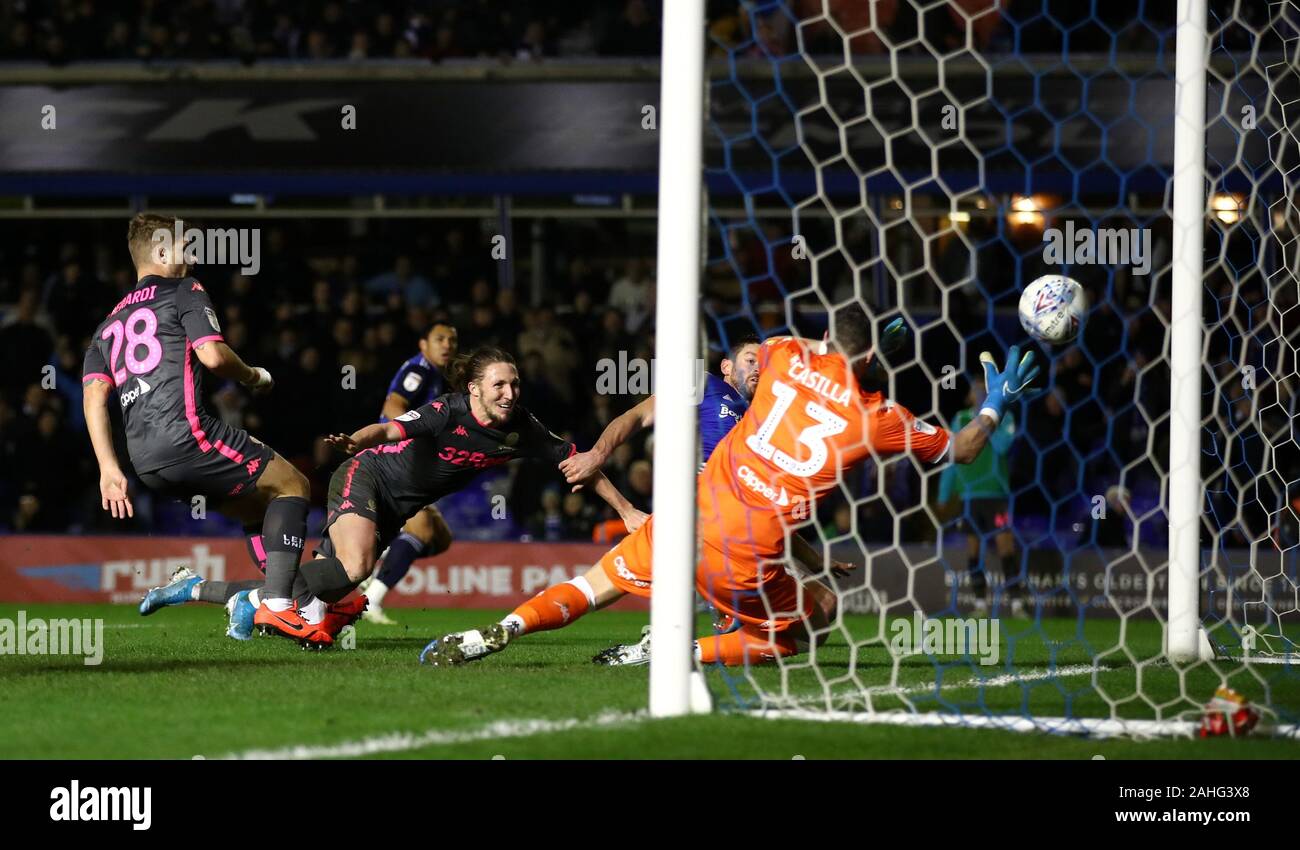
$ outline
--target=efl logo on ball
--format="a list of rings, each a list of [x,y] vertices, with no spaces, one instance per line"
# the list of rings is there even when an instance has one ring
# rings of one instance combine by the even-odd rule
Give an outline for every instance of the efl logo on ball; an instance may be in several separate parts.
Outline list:
[[[1036,279],[1025,288],[1019,303],[1019,317],[1023,328],[1033,339],[1052,344],[1062,344],[1073,340],[1077,335],[1087,309],[1087,300],[1081,286],[1073,279],[1060,275],[1046,275]]]

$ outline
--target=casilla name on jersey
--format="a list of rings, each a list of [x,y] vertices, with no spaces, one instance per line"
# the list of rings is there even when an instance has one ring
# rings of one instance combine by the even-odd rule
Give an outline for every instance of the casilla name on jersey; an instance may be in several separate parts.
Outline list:
[[[804,363],[799,355],[795,354],[791,358],[790,365],[787,373],[790,379],[812,390],[818,394],[841,406],[848,405],[851,396],[849,389],[841,387],[838,383],[824,375],[811,369],[808,365]]]

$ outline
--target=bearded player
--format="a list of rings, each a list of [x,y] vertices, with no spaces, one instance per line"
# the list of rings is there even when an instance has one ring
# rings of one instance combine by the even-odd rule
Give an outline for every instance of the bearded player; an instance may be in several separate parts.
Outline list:
[[[800,583],[783,568],[782,549],[795,506],[810,501],[840,483],[842,474],[868,458],[908,452],[925,464],[973,462],[1009,406],[1021,398],[1039,371],[1030,352],[1021,359],[1018,346],[1011,347],[1006,368],[998,372],[990,353],[981,354],[989,390],[977,418],[956,434],[923,422],[872,386],[871,321],[858,303],[839,308],[832,317],[829,343],[786,337],[765,342],[760,360],[762,375],[749,412],[717,447],[697,481],[699,560],[696,567],[696,589],[720,611],[743,623],[737,631],[698,638],[693,651],[698,662],[739,665],[794,655],[827,633],[838,603],[834,591],[819,582]],[[420,660],[438,666],[456,665],[498,652],[526,633],[559,628],[630,593],[648,598],[652,582],[653,516],[640,529],[619,543],[583,576],[547,589],[493,626],[446,635],[426,646]]]
[[[428,505],[408,520],[382,557],[379,569],[361,588],[368,598],[369,604],[363,616],[366,621],[380,625],[397,625],[381,607],[386,594],[402,580],[418,558],[437,555],[447,550],[452,542],[451,530],[435,505]],[[436,321],[419,344],[419,353],[405,362],[390,382],[379,423],[388,422],[439,397],[447,391],[445,372],[458,350],[458,335],[455,327],[444,321]]]
[[[457,330],[447,322],[437,321],[419,342],[420,353],[405,361],[390,383],[379,421],[387,422],[444,394],[447,388],[444,372],[458,350]],[[422,556],[440,554],[451,545],[451,532],[435,505],[428,505],[409,520],[389,546],[378,571],[362,588],[368,602],[363,615],[367,621],[393,625],[381,608],[383,596],[404,577],[414,560]],[[207,581],[186,568],[174,575],[168,585],[150,590],[141,604],[141,612],[147,615],[165,606],[202,602],[225,605],[229,615],[228,636],[240,641],[252,638],[257,601],[265,591],[261,581],[223,582]],[[254,538],[254,559],[265,572],[265,557],[260,536]],[[298,582],[295,596],[305,595],[306,583]]]
[[[388,422],[370,425],[350,435],[333,435],[326,442],[352,456],[331,476],[323,538],[315,556],[302,570],[312,593],[327,602],[340,602],[373,572],[380,544],[392,539],[411,517],[439,498],[462,489],[481,472],[519,458],[537,458],[557,464],[576,453],[576,446],[553,434],[519,403],[519,375],[512,356],[499,349],[487,347],[453,361],[447,375],[452,391]],[[598,470],[584,481],[627,521],[634,521],[634,508]],[[325,628],[332,632],[346,621],[342,615],[327,618]]]

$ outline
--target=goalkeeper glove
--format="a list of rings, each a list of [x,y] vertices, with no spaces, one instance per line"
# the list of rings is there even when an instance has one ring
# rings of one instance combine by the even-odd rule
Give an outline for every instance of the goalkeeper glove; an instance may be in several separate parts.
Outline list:
[[[1009,349],[1006,369],[999,371],[992,354],[986,351],[979,356],[984,369],[987,395],[980,413],[990,415],[996,422],[1007,407],[1019,400],[1031,398],[1038,390],[1029,389],[1030,382],[1040,373],[1040,368],[1033,365],[1034,352],[1028,351],[1021,359],[1019,346],[1013,346]]]
[[[901,317],[890,322],[881,333],[878,344],[866,368],[865,374],[864,387],[870,391],[884,390],[889,378],[880,360],[879,354],[890,356],[902,349],[909,336],[909,327]]]

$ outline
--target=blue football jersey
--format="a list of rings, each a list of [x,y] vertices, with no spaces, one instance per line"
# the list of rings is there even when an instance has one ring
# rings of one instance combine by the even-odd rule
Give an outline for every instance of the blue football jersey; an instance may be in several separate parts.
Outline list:
[[[388,394],[396,393],[408,401],[408,409],[413,410],[428,403],[447,392],[446,382],[441,372],[421,355],[417,354],[405,362],[395,375],[388,388]],[[387,418],[381,414],[379,422],[386,422]]]
[[[741,419],[750,405],[739,391],[728,384],[721,378],[710,373],[706,377],[706,386],[699,408],[699,428],[701,451],[701,469],[717,445]]]

